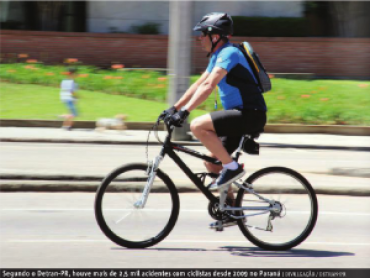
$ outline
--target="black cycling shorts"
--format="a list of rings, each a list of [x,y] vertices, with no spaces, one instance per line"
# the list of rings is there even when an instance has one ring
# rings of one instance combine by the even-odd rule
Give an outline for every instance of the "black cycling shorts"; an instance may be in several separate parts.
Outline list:
[[[221,111],[217,111],[210,113],[211,118],[217,135],[221,140],[225,148],[229,154],[233,153],[238,147],[242,136],[246,134],[261,133],[266,123],[266,112],[259,110],[225,110]]]

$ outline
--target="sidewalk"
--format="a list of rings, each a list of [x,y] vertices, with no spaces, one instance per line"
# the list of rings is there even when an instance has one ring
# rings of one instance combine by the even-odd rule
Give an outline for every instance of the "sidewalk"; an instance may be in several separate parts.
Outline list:
[[[33,142],[56,143],[99,144],[146,144],[148,137],[148,131],[138,130],[129,130],[122,132],[110,130],[102,132],[98,132],[92,129],[75,129],[71,131],[66,131],[59,128],[45,128],[5,127],[0,127],[0,142]],[[261,147],[274,148],[295,148],[299,149],[357,151],[362,152],[370,152],[370,136],[352,136],[317,134],[285,134],[263,133],[257,141],[260,143]],[[64,176],[21,174],[10,174],[2,175],[0,181],[0,191],[95,191],[100,182],[102,177],[94,176],[87,177],[75,176]],[[316,182],[315,186],[316,192],[323,194],[337,194],[363,196],[370,196],[370,163],[370,162],[361,169],[355,169],[341,170],[341,173],[331,173],[329,178],[334,179],[334,175],[347,176],[343,178],[344,183],[334,188],[326,186],[324,182]],[[196,188],[186,179],[175,181],[178,187],[180,192],[194,192]],[[201,145],[198,141],[194,141],[179,142],[184,145],[200,146]],[[152,132],[149,138],[149,144],[159,144]],[[167,132],[161,131],[158,136],[163,140]],[[323,175],[312,177],[319,181]],[[356,182],[353,182],[352,177],[357,177]],[[330,184],[336,184],[335,180],[331,180]]]
[[[93,129],[74,129],[71,131],[66,131],[59,128],[47,128],[35,127],[31,128],[21,127],[0,127],[0,142],[34,142],[57,143],[78,143],[101,144],[147,144],[149,131],[143,130],[132,130],[122,131],[108,130],[101,132],[96,131]],[[349,136],[343,135],[313,134],[263,133],[257,141],[264,147],[291,148],[344,150],[365,151],[370,151],[370,136]],[[201,145],[199,141],[193,140],[194,141],[177,142],[184,145]],[[149,141],[150,144],[160,144],[154,136],[152,131]],[[167,133],[164,131],[158,131],[159,137],[163,140]]]

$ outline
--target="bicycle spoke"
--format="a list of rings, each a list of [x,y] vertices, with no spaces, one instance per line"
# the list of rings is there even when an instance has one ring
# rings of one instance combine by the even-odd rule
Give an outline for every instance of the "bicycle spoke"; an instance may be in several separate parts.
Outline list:
[[[118,220],[114,222],[116,223],[114,224],[118,224],[119,223],[127,217],[132,214],[133,211],[131,211],[129,212]]]
[[[155,178],[151,191],[144,207],[137,206],[138,202],[142,200],[143,192],[147,182],[148,176],[146,172],[146,165],[138,164],[127,169],[124,168],[119,174],[112,174],[111,178],[107,180],[104,189],[103,194],[98,194],[96,205],[96,213],[98,222],[104,233],[114,241],[126,247],[144,247],[152,245],[164,238],[173,227],[177,218],[179,208],[177,192],[173,186],[170,186],[159,177]]]

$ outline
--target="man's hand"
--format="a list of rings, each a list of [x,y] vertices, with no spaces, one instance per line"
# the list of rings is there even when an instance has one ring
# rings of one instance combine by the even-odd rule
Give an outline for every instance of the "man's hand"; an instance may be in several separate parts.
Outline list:
[[[163,111],[160,115],[159,117],[160,119],[164,119],[175,114],[177,111],[177,109],[173,106],[169,108],[168,109]]]
[[[189,115],[190,113],[186,110],[180,110],[180,111],[172,115],[169,119],[169,124],[178,127],[182,127],[183,124],[186,119]]]

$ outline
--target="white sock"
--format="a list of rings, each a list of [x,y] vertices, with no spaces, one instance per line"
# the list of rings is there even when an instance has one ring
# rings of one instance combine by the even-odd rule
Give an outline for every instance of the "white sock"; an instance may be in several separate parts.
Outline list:
[[[238,167],[239,166],[237,162],[233,161],[232,162],[227,164],[223,164],[223,168],[225,168],[231,170],[236,170]]]

